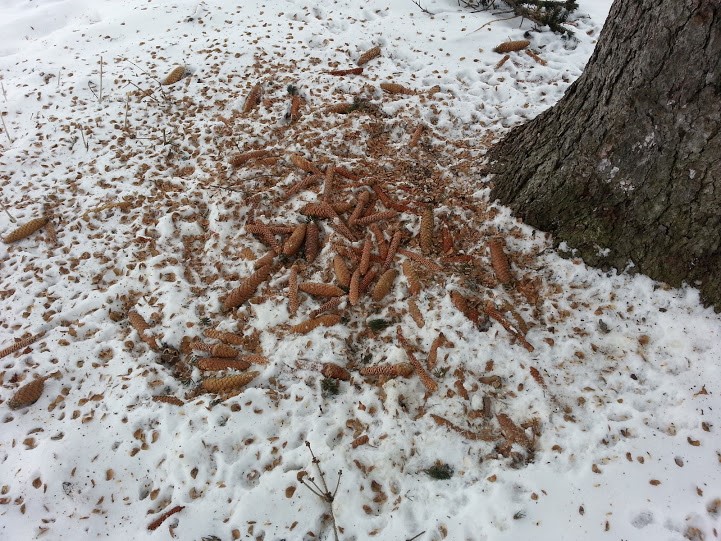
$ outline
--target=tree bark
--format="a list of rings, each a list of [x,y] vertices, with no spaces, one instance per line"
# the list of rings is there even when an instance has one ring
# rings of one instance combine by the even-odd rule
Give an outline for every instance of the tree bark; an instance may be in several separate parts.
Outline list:
[[[556,242],[565,241],[591,265],[624,269],[631,261],[636,270],[677,287],[684,282],[699,287],[703,299],[721,309],[721,0],[615,0],[587,69],[557,104],[528,123],[512,130],[489,154],[495,176],[491,195],[510,207],[529,224],[554,234]]]

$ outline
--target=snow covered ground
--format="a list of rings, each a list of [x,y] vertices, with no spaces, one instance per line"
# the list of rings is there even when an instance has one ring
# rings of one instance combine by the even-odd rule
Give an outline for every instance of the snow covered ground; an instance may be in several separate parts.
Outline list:
[[[332,492],[340,478],[332,509],[340,540],[398,540],[645,540],[716,539],[721,526],[720,317],[700,304],[695,289],[673,289],[643,277],[605,273],[555,254],[550,241],[489,202],[482,155],[503,133],[555,103],[580,73],[594,46],[611,2],[584,0],[572,23],[577,40],[564,40],[549,32],[531,32],[529,49],[500,55],[492,49],[505,41],[522,39],[532,25],[492,11],[473,13],[452,0],[420,0],[426,14],[410,1],[151,2],[0,0],[1,151],[2,210],[0,231],[4,237],[27,221],[47,215],[50,223],[20,241],[0,244],[0,350],[30,338],[0,359],[0,536],[4,539],[334,539],[329,506],[299,482],[311,476],[321,485],[307,441]],[[362,267],[365,238],[372,249],[368,272],[399,271],[385,296],[371,281],[365,293],[343,295],[315,330],[298,329],[327,299],[300,292],[294,314],[289,303],[294,281],[349,286],[336,269]],[[229,292],[246,283],[255,262],[311,216],[320,229],[321,250],[313,259],[312,246],[274,258],[263,280],[231,311],[222,306]],[[241,372],[200,370],[230,345],[251,365]],[[500,284],[487,246],[501,237],[511,262],[512,284]],[[38,377],[47,378],[36,403],[18,408],[17,390]],[[381,51],[359,74],[333,75],[328,71],[356,68],[360,56],[377,45]],[[399,365],[406,377],[368,376],[376,365]],[[170,86],[158,84],[178,64],[185,77]],[[350,379],[332,379],[326,362],[348,369]],[[407,269],[412,265],[422,287],[417,292]],[[258,103],[249,98],[255,85],[262,90]],[[419,258],[430,230],[432,246]]]

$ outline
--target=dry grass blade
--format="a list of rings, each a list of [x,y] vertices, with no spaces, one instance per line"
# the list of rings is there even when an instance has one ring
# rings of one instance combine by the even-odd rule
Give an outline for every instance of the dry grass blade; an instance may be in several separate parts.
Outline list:
[[[424,385],[428,393],[433,393],[437,391],[438,385],[431,376],[416,358],[411,349],[410,345],[403,335],[399,325],[396,330],[397,337],[416,372]]]
[[[425,322],[423,316],[419,308],[416,303],[413,299],[408,299],[407,303],[408,305],[408,309],[409,313],[416,324],[420,328],[424,328]]]
[[[357,66],[363,66],[371,60],[377,57],[381,54],[381,48],[378,46],[376,46],[363,53],[359,58],[357,62]]]
[[[430,255],[433,250],[433,240],[434,220],[433,207],[428,206],[423,209],[421,217],[419,237],[419,242],[421,250],[424,255]]]
[[[8,405],[10,409],[19,409],[33,404],[39,399],[43,391],[45,378],[36,378],[19,388],[9,400]]]
[[[341,380],[345,381],[349,381],[351,376],[349,371],[342,367],[334,363],[324,363],[320,373],[327,378]]]
[[[286,256],[293,256],[297,254],[302,246],[304,241],[307,227],[307,224],[301,223],[296,226],[293,232],[286,241],[283,246],[283,254]]]
[[[344,290],[332,284],[307,282],[305,282],[298,285],[299,290],[314,296],[329,297],[339,297],[345,294]]]
[[[385,92],[389,94],[396,95],[413,95],[417,93],[413,90],[408,88],[402,85],[395,83],[386,82],[380,84],[380,88]]]
[[[246,99],[243,109],[243,113],[249,113],[255,109],[260,102],[262,93],[262,87],[260,83],[256,83],[252,88]]]
[[[530,41],[526,40],[517,40],[513,41],[508,41],[501,44],[494,48],[493,51],[499,53],[505,53],[517,51],[524,49],[530,45]]]
[[[3,241],[7,244],[21,240],[29,236],[40,229],[48,223],[50,217],[44,216],[31,220],[20,226],[4,237]]]
[[[209,392],[213,392],[217,393],[225,391],[236,390],[246,385],[261,373],[257,371],[253,371],[242,374],[229,376],[218,378],[211,378],[203,380],[201,384],[203,390]]]
[[[306,334],[319,327],[322,326],[328,327],[333,326],[341,322],[341,316],[336,314],[326,314],[311,319],[291,327],[290,332],[297,334]]]
[[[389,269],[381,275],[372,292],[372,299],[376,302],[381,301],[390,291],[392,289],[393,283],[398,274],[398,271],[394,269]]]
[[[338,283],[341,287],[346,289],[350,286],[351,274],[350,270],[348,269],[342,256],[338,255],[334,255],[333,264],[334,270]]]
[[[443,426],[460,434],[465,438],[474,441],[487,441],[489,442],[496,441],[500,435],[489,429],[486,429],[480,432],[476,432],[464,429],[456,425],[450,421],[440,416],[433,414],[430,415],[439,426]]]
[[[38,334],[29,336],[25,338],[21,339],[10,345],[0,350],[0,359],[10,354],[25,348],[30,345],[36,341],[44,335],[44,333],[40,333]]]
[[[409,363],[396,363],[398,364],[382,365],[377,365],[364,367],[359,370],[359,373],[364,376],[374,376],[397,377],[409,377],[414,373],[414,367]]]
[[[252,297],[259,285],[269,277],[272,269],[272,265],[268,265],[262,267],[245,279],[241,285],[230,292],[223,301],[223,309],[230,310],[244,303]]]
[[[433,272],[442,272],[443,268],[439,265],[431,260],[416,253],[405,249],[399,249],[398,253],[407,257],[423,266],[429,270]]]
[[[262,150],[256,150],[239,153],[234,155],[229,159],[229,163],[234,167],[238,167],[243,165],[250,161],[255,159],[264,158],[270,155],[270,151],[261,149]]]
[[[511,273],[508,259],[504,251],[504,243],[502,238],[495,238],[489,241],[488,245],[490,253],[491,263],[495,275],[499,282],[505,285],[511,283],[513,278]]]

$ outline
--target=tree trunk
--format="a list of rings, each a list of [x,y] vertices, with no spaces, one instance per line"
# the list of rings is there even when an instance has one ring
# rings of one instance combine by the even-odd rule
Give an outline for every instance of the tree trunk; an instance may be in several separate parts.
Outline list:
[[[615,0],[593,55],[584,72],[556,105],[528,123],[512,130],[490,153],[495,180],[491,195],[510,207],[529,224],[554,234],[556,242],[565,241],[591,265],[624,269],[631,261],[638,271],[677,287],[684,282],[700,288],[703,299],[721,309],[721,0]]]

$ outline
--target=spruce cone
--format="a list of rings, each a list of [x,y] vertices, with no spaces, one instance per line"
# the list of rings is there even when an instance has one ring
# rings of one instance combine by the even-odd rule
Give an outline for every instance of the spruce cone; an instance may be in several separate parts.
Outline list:
[[[241,353],[231,346],[224,344],[217,344],[212,346],[210,350],[211,355],[215,357],[228,358],[235,358]]]
[[[302,223],[297,225],[290,236],[283,245],[283,254],[286,256],[294,256],[300,249],[305,238],[307,225]]]
[[[257,371],[253,371],[242,374],[229,376],[218,378],[211,378],[203,380],[201,384],[203,389],[208,392],[213,392],[217,393],[225,391],[229,391],[238,389],[246,385],[261,373]]]
[[[380,277],[373,290],[372,297],[375,302],[378,302],[384,298],[391,290],[395,279],[398,274],[398,271],[394,269],[389,269]]]
[[[348,288],[350,284],[351,274],[348,268],[345,263],[344,259],[339,254],[334,257],[333,263],[334,269],[338,283],[343,288]]]
[[[508,259],[504,251],[504,243],[502,238],[495,238],[488,242],[492,267],[499,282],[504,285],[509,284],[512,280],[512,276]]]
[[[308,262],[312,263],[318,255],[320,250],[320,232],[316,222],[311,222],[307,224],[305,243],[305,257]]]
[[[356,306],[359,301],[360,295],[360,279],[361,277],[359,269],[356,269],[353,273],[351,277],[349,288],[349,301],[352,306]]]
[[[361,55],[358,60],[357,63],[358,66],[363,66],[371,60],[377,57],[381,54],[381,49],[379,46],[375,46]]]
[[[419,308],[413,299],[408,299],[408,309],[409,313],[416,324],[420,328],[424,328],[425,322],[423,316]]]
[[[298,334],[305,334],[315,329],[320,326],[324,326],[329,327],[338,324],[341,320],[341,316],[336,314],[325,314],[291,327],[290,332]]]
[[[396,363],[398,364],[386,365],[379,365],[364,367],[359,370],[360,374],[364,376],[376,376],[399,377],[408,377],[414,373],[414,367],[409,363]]]
[[[21,240],[27,237],[47,224],[49,220],[49,218],[43,215],[42,217],[36,218],[20,226],[4,237],[3,241],[7,244]]]
[[[396,83],[381,83],[380,88],[385,92],[392,94],[399,94],[410,95],[415,94],[415,91]]]
[[[384,211],[380,211],[357,219],[355,223],[360,226],[364,226],[381,221],[390,220],[396,217],[398,213],[393,210],[386,210]]]
[[[226,311],[232,309],[246,302],[255,292],[259,285],[269,277],[272,269],[272,265],[268,265],[262,267],[249,276],[240,286],[233,290],[228,294],[223,302],[223,307]]]
[[[262,87],[260,82],[252,87],[251,91],[246,99],[243,109],[243,113],[248,113],[252,111],[260,102],[262,91]]]
[[[344,295],[345,291],[335,285],[320,283],[305,282],[298,285],[299,290],[314,296],[331,297],[339,297]]]
[[[504,53],[522,50],[530,45],[530,41],[526,40],[517,40],[515,41],[508,41],[501,44],[493,49],[494,52],[500,53]]]
[[[255,150],[237,154],[233,155],[228,162],[234,167],[238,167],[245,164],[249,161],[254,159],[267,157],[271,153],[267,150],[260,149],[262,150]]]
[[[40,397],[44,388],[44,384],[45,378],[37,378],[19,388],[8,402],[8,406],[12,409],[17,409],[31,405],[37,401]]]
[[[361,275],[365,275],[367,273],[370,266],[372,245],[370,238],[366,237],[362,250],[360,262],[358,267]]]
[[[288,309],[290,314],[293,315],[297,312],[300,303],[298,293],[298,268],[295,264],[290,268],[289,280],[288,293],[289,305]]]
[[[247,370],[251,365],[251,363],[243,359],[234,359],[209,357],[198,360],[197,366],[200,370],[207,371],[214,371],[230,369],[235,370]]]
[[[421,250],[424,255],[430,255],[433,250],[433,240],[434,218],[432,207],[428,206],[423,211],[421,216],[420,231],[420,237],[419,239]]]
[[[414,296],[418,294],[421,289],[421,285],[416,271],[411,261],[407,259],[402,263],[402,269],[407,281],[410,295]]]
[[[165,85],[171,85],[177,82],[182,78],[186,71],[184,66],[175,66],[160,84]]]
[[[312,162],[301,156],[296,154],[290,154],[290,161],[297,167],[306,172],[316,174],[320,172],[316,166],[312,164]]]

